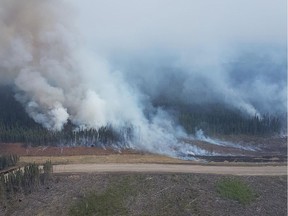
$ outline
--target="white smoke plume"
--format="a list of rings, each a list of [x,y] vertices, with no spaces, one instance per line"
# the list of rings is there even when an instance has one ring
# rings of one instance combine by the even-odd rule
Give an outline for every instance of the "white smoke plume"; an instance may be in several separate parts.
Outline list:
[[[114,127],[122,127],[127,123],[132,124],[138,128],[138,133],[133,148],[158,152],[176,156],[170,149],[178,142],[173,135],[166,136],[172,128],[171,123],[167,118],[165,125],[160,122],[149,123],[143,114],[143,108],[135,92],[128,86],[120,73],[116,71],[112,71],[106,61],[79,46],[79,38],[71,33],[71,26],[67,23],[69,12],[62,1],[27,0],[19,2],[18,0],[1,0],[0,26],[1,30],[0,50],[0,67],[1,83],[16,86],[16,98],[24,105],[27,112],[34,120],[50,130],[61,130],[68,119],[80,127],[97,128],[110,124]]]
[[[117,74],[113,74],[103,60],[94,60],[77,45],[77,36],[73,36],[68,27],[72,27],[67,23],[69,12],[67,5],[60,1],[40,1],[36,0],[14,1],[1,1],[1,28],[2,32],[0,57],[1,65],[1,82],[15,85],[17,89],[17,99],[24,104],[29,115],[37,122],[43,124],[46,128],[60,131],[69,118],[75,124],[98,128],[109,123],[118,125],[126,121],[134,121],[134,117],[141,119],[141,113],[133,96],[128,90],[125,84]]]
[[[242,109],[250,115],[261,115],[261,111],[282,111],[286,109],[287,88],[286,75],[286,56],[277,51],[282,50],[285,21],[282,9],[279,14],[277,9],[284,5],[282,0],[273,1],[276,6],[271,8],[270,3],[261,1],[263,9],[258,18],[253,18],[246,29],[239,17],[235,17],[235,10],[250,8],[245,17],[245,21],[257,11],[259,4],[240,1],[234,6],[226,0],[222,1],[216,5],[202,1],[182,1],[178,4],[173,1],[144,1],[139,5],[136,1],[126,0],[121,3],[115,1],[65,0],[0,0],[0,84],[13,85],[16,90],[15,96],[24,106],[29,115],[37,122],[51,130],[61,130],[68,120],[81,127],[96,128],[110,124],[117,128],[130,124],[137,128],[134,141],[131,147],[164,153],[174,156],[179,148],[188,149],[196,154],[202,151],[189,146],[179,146],[177,136],[186,136],[181,128],[174,123],[173,118],[161,109],[150,109],[153,101],[163,97],[170,101],[193,103],[219,102],[235,108]],[[250,51],[246,49],[234,51],[236,44],[246,44],[253,44],[257,41],[268,46],[268,51],[261,48]],[[262,24],[248,37],[253,26],[265,22],[265,29]],[[241,58],[241,54],[247,52],[256,58],[253,62],[249,56]],[[197,9],[208,8],[204,17]],[[272,20],[260,19],[270,13]],[[261,59],[266,61],[267,65],[258,64]],[[266,38],[263,33],[272,31]],[[149,120],[144,113],[149,110]],[[231,15],[231,24],[226,18]],[[242,60],[245,64],[238,67]],[[237,30],[235,24],[239,26]]]
[[[65,10],[59,9],[63,6],[55,7],[56,1],[6,1],[1,1],[0,24],[1,32],[0,49],[1,47],[0,58],[1,82],[16,85],[18,93],[16,98],[24,104],[29,115],[37,122],[42,124],[49,129],[60,130],[67,121],[69,116],[67,112],[67,106],[68,100],[66,92],[71,84],[73,86],[72,79],[76,79],[71,64],[72,59],[68,52],[70,52],[68,39],[65,34],[65,23],[61,23],[61,14]]]

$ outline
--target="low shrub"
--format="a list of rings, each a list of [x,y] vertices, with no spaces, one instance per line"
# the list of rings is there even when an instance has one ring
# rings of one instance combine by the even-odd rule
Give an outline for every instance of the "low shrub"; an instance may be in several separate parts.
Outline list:
[[[225,178],[217,183],[217,191],[222,197],[238,201],[240,203],[245,205],[246,204],[250,204],[256,198],[256,194],[252,191],[248,185],[241,181],[237,179],[231,179]]]

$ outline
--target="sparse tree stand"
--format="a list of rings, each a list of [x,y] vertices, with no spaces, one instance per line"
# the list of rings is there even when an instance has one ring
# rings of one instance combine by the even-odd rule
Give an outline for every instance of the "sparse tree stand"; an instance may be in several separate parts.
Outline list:
[[[17,155],[0,155],[0,170],[3,170],[9,167],[15,166],[19,160],[19,156]]]
[[[41,184],[45,186],[51,178],[53,170],[51,161],[47,161],[47,162],[43,164],[43,170],[40,165],[34,164],[29,164],[15,171],[12,171],[6,174],[0,174],[0,204],[3,206],[8,200],[12,200],[18,193],[28,194],[38,189]]]

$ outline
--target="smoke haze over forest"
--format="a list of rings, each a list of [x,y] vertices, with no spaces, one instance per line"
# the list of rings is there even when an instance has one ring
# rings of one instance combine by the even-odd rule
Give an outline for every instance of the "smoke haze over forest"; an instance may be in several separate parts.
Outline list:
[[[131,125],[138,129],[139,145],[154,149],[159,143],[176,142],[176,137],[186,133],[178,124],[172,111],[183,106],[191,109],[195,105],[206,106],[217,104],[232,110],[240,110],[244,115],[261,117],[265,113],[286,115],[287,109],[287,25],[286,12],[287,4],[285,0],[239,0],[235,1],[223,0],[218,1],[202,0],[191,1],[187,0],[148,0],[144,1],[126,0],[121,1],[111,0],[102,1],[98,0],[49,0],[0,0],[0,84],[12,86],[17,100],[24,106],[29,116],[49,130],[61,130],[68,120],[79,127],[96,128],[107,125],[119,128]]]

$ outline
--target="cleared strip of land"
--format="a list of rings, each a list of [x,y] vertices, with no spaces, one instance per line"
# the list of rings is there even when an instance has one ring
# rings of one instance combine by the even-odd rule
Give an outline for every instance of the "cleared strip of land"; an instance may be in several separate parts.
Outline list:
[[[107,155],[86,155],[64,156],[20,156],[20,163],[33,163],[42,164],[46,162],[46,161],[50,161],[54,164],[82,164],[97,163],[95,164],[104,163],[171,163],[191,163],[191,161],[185,161],[165,156],[156,155],[150,154],[111,154]]]
[[[58,165],[54,165],[53,168],[54,173],[90,173],[94,172],[103,173],[115,173],[126,172],[131,173],[135,172],[148,173],[196,173],[215,174],[232,175],[255,176],[272,176],[287,175],[287,166],[206,166],[196,165],[174,164],[153,164],[137,163],[133,164],[121,163],[110,163],[106,164],[74,164]]]

